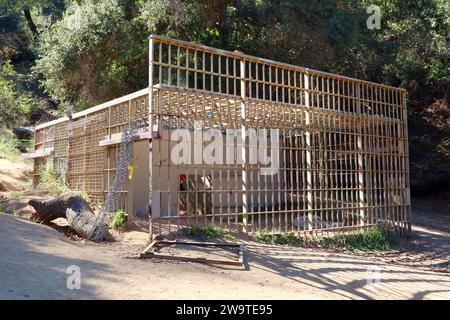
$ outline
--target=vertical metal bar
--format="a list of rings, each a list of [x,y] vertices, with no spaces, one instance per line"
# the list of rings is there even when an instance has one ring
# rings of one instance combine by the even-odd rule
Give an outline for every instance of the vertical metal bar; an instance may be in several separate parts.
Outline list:
[[[127,204],[127,211],[129,216],[128,223],[132,221],[134,216],[133,207],[133,187],[132,183],[129,179],[125,180],[127,181],[126,185],[128,185]],[[128,99],[128,119],[131,124],[132,116],[132,101]],[[134,164],[134,156],[132,153],[131,157],[131,164]],[[130,128],[130,133],[131,131],[131,126]]]
[[[247,184],[246,155],[246,83],[245,79],[246,75],[245,73],[246,65],[245,67],[246,61],[241,57],[240,64],[240,82],[241,104],[241,140],[242,144],[241,148],[242,166],[242,199],[243,221],[243,232],[246,233],[248,232],[248,221],[247,198],[247,191],[248,187]]]
[[[148,119],[150,136],[148,153],[149,155],[149,194],[148,203],[149,225],[149,236],[150,240],[153,240],[153,219],[152,215],[153,203],[152,199],[153,193],[153,159],[152,155],[153,139],[153,119],[154,109],[153,88],[153,84],[154,62],[153,64],[154,56],[154,39],[150,38],[149,41],[149,95],[148,99],[149,107],[149,112]]]
[[[361,108],[360,84],[358,83],[354,84],[355,88],[356,102],[356,106],[357,114],[359,115],[358,119],[357,132],[357,159],[358,181],[358,197],[359,203],[358,202],[359,211],[358,209],[359,224],[363,226],[365,225],[365,204],[364,181],[364,147],[363,138],[364,140],[363,131],[363,114]]]
[[[411,225],[412,221],[411,212],[411,205],[410,188],[409,165],[409,151],[408,132],[407,109],[406,96],[406,92],[403,92],[402,102],[403,114],[403,129],[405,133],[404,136],[404,141],[405,149],[404,154],[406,182],[405,189],[406,196],[406,200],[407,224],[407,233],[409,237],[411,234]]]
[[[312,224],[313,216],[313,197],[312,170],[312,159],[311,152],[312,148],[311,143],[311,131],[310,133],[311,121],[309,108],[310,106],[310,78],[309,74],[305,72],[304,76],[305,98],[305,125],[306,129],[305,133],[306,151],[306,164],[307,172],[306,170],[307,202],[307,210],[308,214],[307,225],[309,235],[312,235],[313,227],[313,222]]]

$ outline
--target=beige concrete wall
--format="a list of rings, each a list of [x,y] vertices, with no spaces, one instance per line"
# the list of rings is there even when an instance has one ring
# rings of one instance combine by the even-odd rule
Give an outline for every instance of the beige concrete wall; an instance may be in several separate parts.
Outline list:
[[[143,140],[135,142],[134,147],[134,156],[133,163],[136,167],[134,170],[134,172],[131,184],[133,201],[133,213],[138,216],[145,217],[148,215],[147,208],[149,193],[149,147],[148,140]]]

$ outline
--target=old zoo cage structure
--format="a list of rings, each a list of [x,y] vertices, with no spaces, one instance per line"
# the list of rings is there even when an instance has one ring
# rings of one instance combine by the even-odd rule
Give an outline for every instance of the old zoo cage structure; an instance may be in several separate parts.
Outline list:
[[[177,230],[180,226],[209,224],[247,232],[264,231],[291,232],[300,236],[350,231],[383,222],[403,232],[410,230],[410,210],[406,92],[402,89],[322,72],[242,54],[153,35],[149,39],[149,87],[78,113],[36,126],[35,135],[34,169],[35,183],[39,183],[43,166],[49,161],[71,189],[86,191],[94,200],[104,200],[115,174],[123,134],[132,124],[137,130],[134,138],[133,161],[129,164],[130,176],[123,188],[116,191],[120,198],[119,207],[136,216],[148,217],[149,196],[151,201],[150,233],[157,234]],[[176,141],[170,138],[175,129],[187,129],[190,134],[205,134],[207,128],[217,128],[225,137],[227,130],[238,130],[241,135],[252,129],[278,129],[278,147],[270,151],[279,153],[279,171],[273,175],[260,175],[261,164],[250,164],[248,160],[249,139],[232,147],[246,162],[208,164],[203,161],[198,163],[176,164],[169,158]]]

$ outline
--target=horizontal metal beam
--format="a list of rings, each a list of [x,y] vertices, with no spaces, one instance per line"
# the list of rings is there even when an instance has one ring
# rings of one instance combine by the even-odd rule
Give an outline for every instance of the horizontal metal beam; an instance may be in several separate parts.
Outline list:
[[[187,48],[196,49],[212,53],[228,56],[233,58],[245,60],[263,64],[267,64],[307,73],[321,75],[336,79],[358,82],[391,89],[406,92],[406,89],[394,87],[387,85],[354,78],[346,76],[334,74],[314,69],[303,67],[259,57],[249,55],[236,51],[235,52],[211,47],[207,46],[170,38],[153,34],[148,39],[155,39],[170,44],[177,44]]]

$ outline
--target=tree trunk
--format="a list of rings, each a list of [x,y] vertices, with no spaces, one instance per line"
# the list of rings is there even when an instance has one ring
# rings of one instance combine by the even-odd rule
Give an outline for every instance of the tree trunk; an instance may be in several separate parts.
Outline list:
[[[229,29],[228,8],[232,3],[232,1],[227,0],[225,1],[219,1],[218,16],[218,25],[221,47],[222,49],[227,50],[229,49]]]
[[[76,234],[86,239],[98,241],[104,240],[108,234],[108,225],[105,226],[104,219],[99,218],[106,213],[102,213],[96,216],[88,204],[79,193],[69,192],[44,202],[33,200],[29,200],[29,205],[33,207],[35,211],[31,217],[32,221],[43,223],[48,223],[53,220],[59,218],[66,218],[69,224]]]
[[[29,6],[26,4],[22,4],[22,9],[28,25],[35,39],[39,36],[39,32],[32,18]]]

